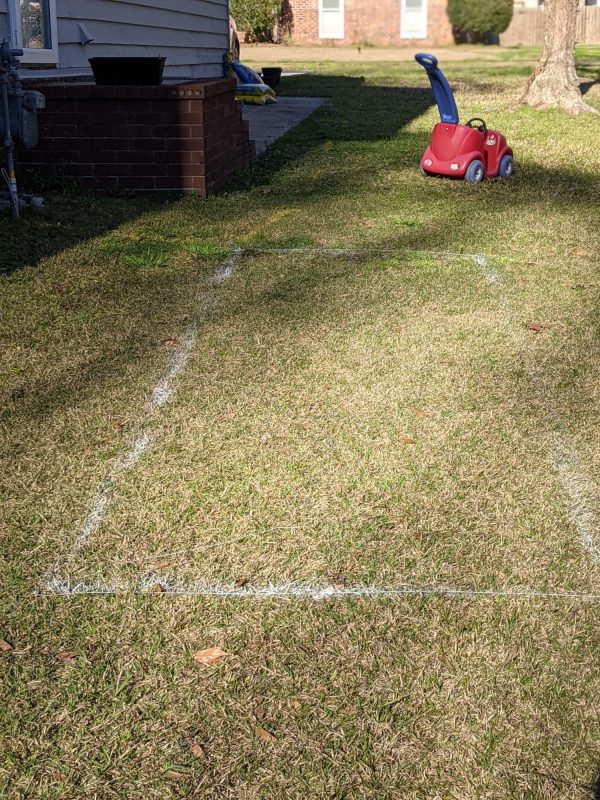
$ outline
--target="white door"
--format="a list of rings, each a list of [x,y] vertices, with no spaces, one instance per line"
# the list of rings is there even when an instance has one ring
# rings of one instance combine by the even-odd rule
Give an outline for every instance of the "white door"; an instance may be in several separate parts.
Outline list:
[[[408,39],[422,39],[427,38],[427,0],[401,0],[401,37]]]
[[[324,39],[344,39],[344,0],[319,0],[319,38]]]

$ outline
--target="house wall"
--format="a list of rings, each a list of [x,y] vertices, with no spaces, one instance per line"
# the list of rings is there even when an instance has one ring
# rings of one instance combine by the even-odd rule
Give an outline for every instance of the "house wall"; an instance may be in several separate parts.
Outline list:
[[[391,45],[402,45],[406,46],[444,44],[453,42],[452,31],[446,12],[447,0],[428,0],[428,35],[426,39],[412,40],[401,37],[401,0],[379,0],[375,3],[370,0],[345,0],[345,18],[344,39],[332,40],[319,40],[319,27],[318,0],[287,0],[286,16],[291,32],[292,41],[302,44],[347,45],[353,44],[386,46]]]
[[[227,0],[178,0],[167,3],[163,0],[56,0],[58,23],[59,60],[58,69],[61,74],[78,73],[89,70],[88,58],[96,56],[166,56],[165,77],[187,79],[223,76],[222,58],[229,45],[228,7]],[[7,0],[0,0],[0,32],[7,27]],[[82,46],[79,23],[83,23],[95,41]]]
[[[9,33],[8,15],[7,0],[0,0],[0,41]]]

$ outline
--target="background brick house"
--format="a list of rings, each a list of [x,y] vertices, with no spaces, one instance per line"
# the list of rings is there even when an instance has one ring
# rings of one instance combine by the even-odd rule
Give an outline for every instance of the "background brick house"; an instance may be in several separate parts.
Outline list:
[[[447,0],[357,0],[287,0],[285,11],[286,22],[293,41],[300,44],[391,45],[425,45],[448,44],[453,41],[451,27],[447,14]]]

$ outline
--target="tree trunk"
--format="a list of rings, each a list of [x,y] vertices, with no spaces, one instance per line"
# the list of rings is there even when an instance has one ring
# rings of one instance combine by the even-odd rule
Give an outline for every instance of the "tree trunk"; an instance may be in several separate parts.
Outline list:
[[[571,114],[587,112],[597,113],[594,109],[585,103],[582,97],[575,69],[575,57],[576,27],[578,0],[546,0],[544,11],[544,47],[542,55],[533,74],[528,81],[520,101],[539,108],[558,107]]]

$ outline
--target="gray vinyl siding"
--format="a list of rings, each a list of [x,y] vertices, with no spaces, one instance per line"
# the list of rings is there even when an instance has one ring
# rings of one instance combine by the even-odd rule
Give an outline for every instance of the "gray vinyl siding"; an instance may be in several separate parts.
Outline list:
[[[222,58],[229,45],[228,0],[56,0],[58,25],[59,59],[58,69],[63,75],[89,69],[88,59],[95,56],[166,56],[165,78],[178,78],[217,77],[222,75]],[[79,24],[83,24],[94,41],[82,46]],[[6,6],[7,0],[0,0],[0,16],[2,7]]]
[[[8,13],[7,0],[0,0],[0,42],[9,32],[9,28]]]

